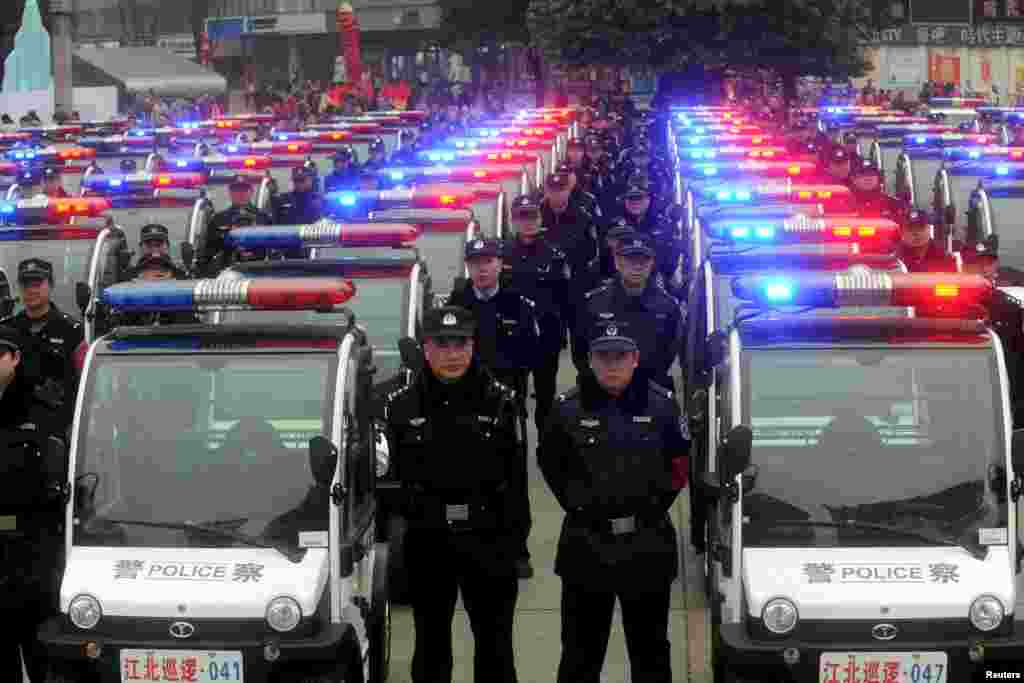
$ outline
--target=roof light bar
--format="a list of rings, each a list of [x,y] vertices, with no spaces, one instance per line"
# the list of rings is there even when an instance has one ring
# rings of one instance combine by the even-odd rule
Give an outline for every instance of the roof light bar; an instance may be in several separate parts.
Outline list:
[[[56,222],[75,216],[92,217],[98,217],[111,208],[111,203],[108,199],[95,197],[79,198],[51,198],[40,196],[14,201],[0,201],[0,218],[22,222],[32,222],[45,221]]]
[[[122,175],[116,175],[94,174],[83,178],[81,184],[84,189],[95,192],[122,192],[143,191],[154,188],[161,189],[194,189],[207,185],[208,177],[205,173],[185,172],[161,172],[154,174],[146,173]]]
[[[100,295],[101,301],[115,310],[159,312],[226,310],[319,310],[340,305],[351,299],[355,293],[355,285],[349,280],[338,278],[261,278],[252,280],[209,280],[137,282],[114,285],[103,290]]]
[[[984,304],[993,293],[993,286],[989,280],[980,275],[925,273],[905,274],[865,270],[831,274],[815,273],[740,276],[732,281],[733,295],[742,300],[765,305],[833,307],[864,306],[911,306],[934,309]]]
[[[813,218],[799,214],[784,218],[776,216],[764,217],[733,217],[711,218],[707,223],[707,230],[713,238],[737,242],[779,243],[822,242],[836,241],[877,243],[888,247],[898,236],[899,227],[897,223],[886,219],[846,218],[835,217]]]
[[[96,240],[102,229],[97,227],[67,226],[48,226],[44,227],[34,227],[0,228],[0,243],[5,242],[44,240],[60,241],[75,240]]]
[[[261,249],[287,249],[334,246],[353,247],[392,247],[397,248],[413,244],[420,235],[420,227],[412,224],[360,223],[344,223],[323,220],[309,225],[243,227],[231,229],[224,238],[230,247],[252,250]]]

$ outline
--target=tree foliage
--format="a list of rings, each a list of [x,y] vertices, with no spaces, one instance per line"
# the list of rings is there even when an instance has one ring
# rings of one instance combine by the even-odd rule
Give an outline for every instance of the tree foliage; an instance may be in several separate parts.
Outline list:
[[[672,68],[694,63],[740,68],[769,67],[781,72],[795,72],[812,75],[860,75],[866,67],[858,41],[870,33],[871,13],[869,0],[729,0],[710,7],[705,3],[659,0],[531,0],[527,20],[533,39],[551,58],[571,64],[625,64]]]
[[[477,0],[440,0],[442,13],[439,42],[442,47],[464,50],[471,50],[485,43],[502,43],[525,44],[530,41],[530,33],[527,27],[526,19],[529,0],[503,0],[499,2],[481,2]]]

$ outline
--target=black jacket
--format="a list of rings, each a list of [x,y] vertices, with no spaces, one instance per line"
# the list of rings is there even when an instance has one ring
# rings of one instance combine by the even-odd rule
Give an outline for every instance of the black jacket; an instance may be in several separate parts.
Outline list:
[[[538,465],[550,489],[566,513],[555,562],[555,572],[566,579],[605,588],[636,586],[638,582],[670,582],[677,574],[676,534],[667,514],[679,491],[672,472],[686,472],[689,447],[677,402],[670,391],[636,376],[622,396],[614,399],[591,376],[583,376],[575,388],[559,396],[537,450]],[[636,516],[638,527],[634,533],[611,534],[610,519]]]
[[[482,365],[503,381],[512,382],[512,377],[537,365],[540,360],[539,348],[540,332],[535,302],[513,290],[500,287],[497,293],[488,301],[478,299],[471,282],[467,281],[465,286],[452,292],[448,301],[449,305],[462,307],[473,312],[477,323],[475,340],[476,354]]]
[[[410,525],[406,537],[407,570],[413,583],[440,571],[448,572],[452,562],[498,576],[512,576],[523,524],[515,494],[522,472],[519,440],[516,429],[517,398],[511,389],[497,381],[475,361],[465,376],[454,384],[442,384],[427,367],[412,383],[389,394],[384,401],[384,419],[394,474],[401,486],[401,508]],[[464,520],[449,506],[466,505]]]
[[[266,225],[270,225],[274,222],[270,215],[257,209],[251,205],[241,207],[232,207],[214,214],[207,228],[206,242],[203,249],[197,256],[196,268],[202,277],[213,277],[222,269],[230,265],[231,255],[225,243],[225,235],[232,227],[244,227]]]
[[[946,253],[940,244],[933,240],[929,242],[928,248],[922,256],[918,256],[901,243],[897,248],[896,255],[904,264],[910,273],[956,273],[956,263],[954,257]]]
[[[574,328],[573,360],[579,373],[589,376],[589,335],[596,323],[605,317],[629,323],[631,335],[640,348],[639,375],[671,389],[672,383],[668,371],[680,353],[685,336],[685,315],[678,301],[670,295],[652,273],[646,289],[637,298],[628,295],[619,277],[587,293]]]
[[[541,239],[528,243],[518,240],[505,241],[502,250],[503,262],[502,285],[520,293],[535,303],[535,311],[540,329],[540,348],[543,352],[558,353],[566,346],[568,323],[572,318],[569,295],[569,272],[565,253]]]
[[[323,199],[317,192],[289,192],[276,198],[274,205],[274,223],[281,225],[306,225],[314,223],[321,219],[323,215]]]

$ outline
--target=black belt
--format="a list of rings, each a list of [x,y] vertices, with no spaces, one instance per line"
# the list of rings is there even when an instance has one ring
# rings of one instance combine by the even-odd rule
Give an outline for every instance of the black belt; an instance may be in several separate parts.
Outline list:
[[[583,524],[587,527],[597,533],[615,536],[629,535],[643,529],[651,529],[660,528],[665,522],[664,516],[654,518],[649,515],[629,515],[621,517],[595,519],[589,515]]]

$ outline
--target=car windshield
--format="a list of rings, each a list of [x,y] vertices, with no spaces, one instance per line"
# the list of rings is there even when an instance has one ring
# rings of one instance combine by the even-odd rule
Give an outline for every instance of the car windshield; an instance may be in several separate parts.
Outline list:
[[[183,529],[147,527],[145,523],[222,525],[254,537],[296,538],[291,529],[282,533],[282,524],[302,523],[301,531],[327,531],[328,520],[327,497],[315,483],[309,467],[308,442],[315,435],[330,437],[336,357],[333,353],[299,353],[152,355],[145,354],[97,355],[85,387],[75,469],[75,543],[81,545],[112,545],[162,547],[221,545],[234,542],[229,538],[196,534]],[[127,520],[135,523],[111,524],[108,520]]]
[[[20,293],[16,284],[18,263],[26,258],[39,258],[50,262],[53,266],[54,281],[51,287],[51,300],[64,312],[74,317],[80,317],[75,298],[75,283],[87,281],[91,257],[95,244],[95,240],[32,240],[30,241],[5,241],[0,249],[0,266],[13,286],[13,294],[20,298]]]
[[[408,299],[409,277],[399,278],[352,278],[356,288],[356,296],[344,304],[344,308],[354,313],[357,325],[363,328],[373,349],[373,357],[377,372],[374,377],[374,382],[382,382],[396,376],[401,363],[398,350],[398,340],[404,336],[404,322],[407,318],[406,305]],[[348,312],[320,313],[313,311],[229,311],[222,314],[221,321],[227,323],[276,324],[347,324],[349,319]]]
[[[826,528],[829,523],[856,521],[899,526],[917,532],[955,536],[982,528],[1006,528],[1006,496],[997,494],[999,477],[1005,477],[999,384],[993,353],[980,349],[865,349],[750,350],[743,357],[744,423],[752,425],[753,439],[751,463],[757,467],[756,483],[744,501],[744,545],[902,545],[924,541],[873,530]]]

